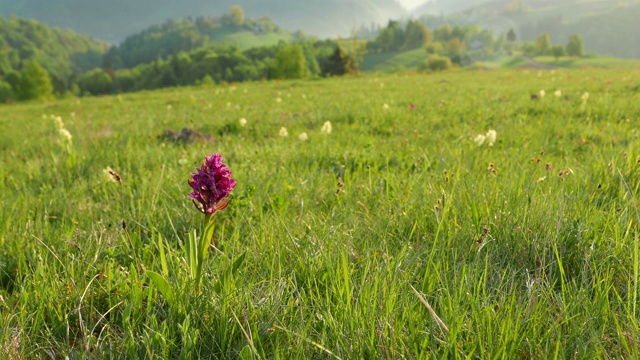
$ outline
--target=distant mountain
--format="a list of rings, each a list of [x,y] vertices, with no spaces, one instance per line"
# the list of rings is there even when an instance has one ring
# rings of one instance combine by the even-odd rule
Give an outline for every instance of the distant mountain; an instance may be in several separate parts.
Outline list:
[[[618,57],[640,57],[640,26],[637,19],[640,19],[640,0],[433,0],[412,11],[413,16],[421,16],[427,24],[440,24],[445,22],[462,25],[475,24],[493,30],[495,34],[504,33],[512,29],[516,32],[518,41],[531,41],[544,32],[549,33],[551,40],[556,43],[565,43],[572,34],[578,34],[583,37],[586,50]]]
[[[243,8],[246,16],[254,18],[268,16],[285,29],[291,31],[300,30],[319,37],[329,37],[349,35],[352,29],[360,25],[373,23],[384,24],[390,19],[395,19],[404,15],[404,10],[396,0],[217,0],[156,0],[152,2],[145,0],[14,0],[4,1],[0,2],[0,16],[16,15],[36,19],[50,25],[70,29],[114,43],[119,43],[127,36],[141,31],[150,25],[162,23],[168,19],[202,16],[220,16],[228,12],[231,6],[238,5]]]

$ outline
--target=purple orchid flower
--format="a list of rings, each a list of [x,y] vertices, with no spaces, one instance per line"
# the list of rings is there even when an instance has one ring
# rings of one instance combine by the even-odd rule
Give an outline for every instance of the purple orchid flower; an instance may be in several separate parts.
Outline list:
[[[196,169],[198,173],[191,173],[191,179],[187,181],[194,191],[189,195],[197,209],[203,213],[211,215],[220,210],[225,209],[229,201],[228,196],[235,186],[237,182],[231,178],[231,172],[226,165],[222,162],[223,158],[218,154],[214,154],[209,157],[205,157],[201,167]]]

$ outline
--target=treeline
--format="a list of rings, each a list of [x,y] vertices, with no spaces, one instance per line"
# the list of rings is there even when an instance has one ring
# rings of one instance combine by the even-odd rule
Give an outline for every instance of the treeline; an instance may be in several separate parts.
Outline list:
[[[7,19],[0,18],[0,87],[6,90],[8,81],[15,82],[26,68],[30,61],[34,60],[43,66],[49,74],[54,91],[61,93],[67,90],[71,81],[77,75],[102,64],[103,56],[108,49],[109,45],[86,36],[78,34],[68,30],[50,28],[34,20],[28,20],[12,16]],[[15,89],[17,93],[21,93],[20,89]]]
[[[332,40],[289,43],[282,42],[276,46],[251,48],[242,52],[235,44],[218,44],[214,46],[197,49],[190,52],[181,52],[166,59],[159,59],[147,64],[137,66],[132,69],[120,69],[113,71],[101,68],[94,69],[78,79],[79,90],[83,94],[96,95],[154,89],[166,87],[249,81],[265,79],[291,79],[318,76],[340,75],[357,70],[358,64],[354,62],[353,57]]]
[[[368,42],[366,47],[367,51],[375,53],[380,52],[388,52],[413,49],[425,46],[433,41],[433,34],[422,22],[414,20],[408,21],[404,28],[398,21],[390,20],[386,28],[381,29],[373,41]]]
[[[213,41],[217,32],[252,31],[265,34],[281,33],[280,29],[269,19],[246,20],[240,7],[233,7],[229,13],[219,18],[201,18],[170,21],[131,37],[121,45],[106,52],[106,45],[97,46],[90,42],[79,48],[73,46],[75,39],[64,37],[65,32],[49,28],[33,20],[25,20],[14,17],[2,22],[3,35],[0,39],[0,57],[0,102],[40,99],[68,94],[79,95],[98,95],[199,84],[338,75],[357,71],[361,57],[340,47],[336,41],[329,40],[319,41],[300,32],[286,35],[295,42],[281,41],[276,45],[255,47],[245,50],[233,44]],[[88,52],[95,55],[86,62],[81,61]],[[87,37],[77,36],[80,40],[90,41]]]
[[[243,10],[238,6],[233,6],[228,14],[220,17],[203,17],[168,20],[162,24],[153,26],[137,34],[127,37],[120,45],[112,47],[104,57],[104,67],[116,69],[123,68],[131,68],[141,64],[149,63],[160,58],[165,59],[180,52],[186,52],[218,42],[227,34],[237,32],[250,32],[259,36],[265,36],[271,34],[278,34],[285,38],[289,35],[283,31],[268,17],[264,17],[256,19],[245,19]]]
[[[548,33],[541,33],[538,37],[535,42],[524,43],[521,47],[523,54],[527,56],[541,56],[548,55],[553,56],[557,59],[563,56],[580,57],[584,55],[584,45],[583,40],[579,35],[575,34],[570,36],[566,46],[562,44],[553,44]]]
[[[509,43],[504,35],[495,38],[491,31],[475,25],[462,26],[458,25],[452,27],[448,24],[439,25],[433,31],[426,27],[422,21],[416,20],[409,20],[403,27],[399,21],[389,21],[387,27],[381,29],[375,39],[367,43],[366,50],[371,53],[401,51],[422,48],[432,57],[447,57],[452,64],[467,65],[473,61],[490,57],[498,53],[507,52],[513,48],[513,44]]]
[[[610,11],[600,14],[583,18],[575,22],[566,23],[561,16],[547,17],[536,23],[529,23],[521,27],[521,34],[522,40],[533,41],[542,33],[549,33],[552,41],[566,44],[572,34],[580,34],[583,38],[586,49],[601,54],[619,57],[634,58],[640,58],[640,28],[638,24],[640,17],[640,3],[636,2],[614,8]]]

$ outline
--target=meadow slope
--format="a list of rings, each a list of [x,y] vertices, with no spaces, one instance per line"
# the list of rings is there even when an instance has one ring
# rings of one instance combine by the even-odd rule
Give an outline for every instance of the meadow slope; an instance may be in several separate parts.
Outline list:
[[[640,257],[638,200],[640,181],[640,70],[460,70],[437,74],[373,75],[322,80],[252,83],[203,88],[185,88],[102,97],[0,106],[0,355],[17,358],[345,358],[639,358]],[[195,287],[185,248],[189,231],[202,229],[205,218],[190,204],[188,178],[206,155],[221,153],[238,183],[228,208],[216,215],[215,244],[205,264],[202,288]],[[189,127],[206,136],[189,143],[174,143],[161,134]],[[149,277],[149,269],[167,279],[164,289]],[[497,132],[495,143],[489,146],[489,129]],[[121,176],[121,185],[108,172],[109,167]],[[333,130],[328,134],[320,131],[327,120]],[[289,136],[278,135],[284,126]]]

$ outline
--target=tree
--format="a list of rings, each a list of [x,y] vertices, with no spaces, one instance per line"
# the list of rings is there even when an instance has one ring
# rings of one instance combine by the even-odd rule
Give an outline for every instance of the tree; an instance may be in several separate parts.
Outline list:
[[[374,52],[386,52],[395,51],[404,45],[405,37],[405,33],[398,21],[389,20],[388,26],[381,30],[374,41],[368,43],[367,46],[368,50]]]
[[[511,28],[508,32],[506,37],[507,41],[511,42],[515,42],[517,38],[516,34],[513,28]]]
[[[283,45],[277,53],[271,65],[270,77],[276,79],[295,79],[304,78],[307,74],[307,66],[306,61],[302,47],[297,44],[290,44],[288,45]]]
[[[97,68],[85,74],[80,78],[79,83],[80,89],[84,92],[94,95],[106,94],[112,92],[114,87],[113,84],[113,79],[105,72],[101,68]]]
[[[333,53],[327,60],[323,68],[323,74],[328,75],[335,75],[339,76],[344,75],[347,71],[347,65],[348,61],[347,58],[347,54],[337,45]]]
[[[422,22],[418,21],[409,21],[406,26],[405,33],[404,35],[405,39],[403,47],[406,49],[413,49],[422,47],[432,42],[433,40],[433,34]]]
[[[460,65],[462,64],[462,54],[465,48],[464,44],[458,37],[454,37],[445,44],[445,49],[446,55],[450,58],[453,63]]]
[[[534,48],[537,55],[545,55],[549,53],[551,46],[551,42],[549,36],[549,34],[545,32],[539,35],[535,42]]]
[[[575,34],[569,38],[569,41],[566,47],[566,51],[567,55],[572,56],[580,57],[583,55],[584,51],[584,47],[582,38],[579,35]]]
[[[543,33],[538,36],[533,46],[536,55],[544,55],[548,54],[551,49],[551,41],[549,38],[549,33]]]
[[[434,30],[433,34],[435,41],[441,42],[445,42],[449,41],[453,37],[452,34],[452,28],[447,24],[446,24],[439,27]]]
[[[565,54],[565,47],[559,44],[555,44],[557,45],[553,45],[550,50],[551,54],[555,57],[556,61],[562,56]]]
[[[53,86],[48,72],[34,59],[26,63],[20,75],[17,90],[17,95],[19,100],[45,99],[51,96],[53,92]]]
[[[230,10],[230,13],[224,16],[223,23],[226,25],[238,26],[242,26],[243,25],[245,21],[244,13],[243,8],[237,5],[233,5]]]

